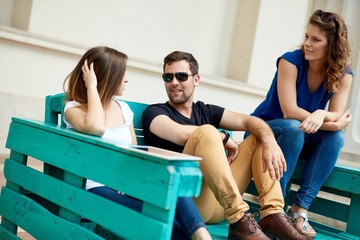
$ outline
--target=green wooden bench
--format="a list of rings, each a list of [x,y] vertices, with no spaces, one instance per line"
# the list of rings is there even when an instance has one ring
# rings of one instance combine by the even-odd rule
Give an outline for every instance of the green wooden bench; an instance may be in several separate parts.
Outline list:
[[[11,150],[10,158],[5,161],[5,173],[7,182],[0,197],[0,214],[3,218],[0,228],[0,239],[15,239],[16,226],[20,226],[40,239],[48,239],[49,233],[54,234],[54,239],[64,239],[64,233],[68,236],[82,236],[76,239],[101,239],[96,233],[108,239],[115,239],[114,234],[133,239],[168,239],[171,233],[175,197],[170,196],[196,196],[199,192],[201,176],[197,162],[186,159],[175,162],[120,148],[99,138],[89,136],[63,128],[64,124],[58,116],[62,114],[63,104],[63,94],[47,97],[45,123],[14,118],[10,128],[7,145]],[[342,222],[346,226],[342,229],[319,221],[310,220],[312,225],[318,233],[317,239],[360,239],[360,170],[343,166],[337,166],[323,187],[322,192],[315,200],[310,209],[311,213]],[[96,180],[102,180],[106,184],[148,202],[143,213],[137,213],[82,190],[83,178],[87,177]],[[127,102],[135,113],[134,124],[139,144],[143,144],[141,114],[147,105],[135,102]],[[223,240],[227,238],[228,224],[224,222],[208,226],[214,240]],[[38,158],[45,163],[44,174],[34,173],[26,165],[27,156]],[[259,211],[258,204],[251,195],[258,196],[254,184],[250,183],[246,198],[252,211]],[[108,176],[117,176],[117,181],[95,174],[99,171],[98,156],[107,156],[101,167]],[[301,178],[301,173],[305,160],[300,159],[292,180],[296,185]],[[291,205],[294,199],[294,189],[289,187],[287,205]],[[154,192],[160,182],[162,195],[156,193],[156,199],[146,199],[154,197]],[[166,180],[159,179],[158,172],[166,172]],[[135,167],[137,176],[124,174],[125,170],[133,173]],[[41,143],[37,136],[41,132],[45,133]],[[92,221],[89,223],[81,221],[82,216]],[[34,223],[40,219],[40,215],[44,215],[40,224]],[[26,197],[31,190],[36,196]],[[94,202],[96,202],[102,208],[94,208]],[[138,169],[142,164],[146,165],[143,170]],[[65,151],[62,140],[67,147]]]
[[[50,96],[46,98],[46,114],[45,121],[39,121],[16,118],[12,119],[6,144],[11,151],[9,158],[5,159],[4,170],[7,185],[2,188],[0,199],[0,215],[2,216],[0,228],[0,239],[21,239],[16,235],[18,226],[37,239],[137,239],[170,239],[177,200],[178,196],[198,196],[200,191],[202,176],[199,166],[199,158],[167,151],[168,156],[150,151],[145,151],[117,145],[97,137],[86,135],[63,127],[60,118],[63,107],[63,94]],[[129,195],[144,201],[143,209],[141,213],[135,211],[84,190],[85,178],[97,181]],[[146,105],[128,102],[134,110],[136,126],[141,121],[141,113]],[[27,165],[28,156],[44,163],[44,169],[39,171]],[[141,144],[141,129],[136,130]]]

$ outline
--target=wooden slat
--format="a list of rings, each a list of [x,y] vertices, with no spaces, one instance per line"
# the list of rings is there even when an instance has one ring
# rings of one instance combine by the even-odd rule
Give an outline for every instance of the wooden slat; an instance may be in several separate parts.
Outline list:
[[[0,199],[0,205],[5,207],[0,208],[1,212],[0,213],[5,216],[18,225],[22,226],[23,230],[31,230],[31,234],[38,240],[46,240],[50,239],[55,240],[71,239],[86,240],[99,240],[104,239],[84,228],[55,216],[30,199],[9,189],[4,186]]]
[[[353,194],[350,205],[349,214],[347,221],[347,227],[346,229],[348,233],[353,234],[359,236],[359,240],[360,238],[360,195],[356,194]]]
[[[7,230],[7,228],[4,228],[4,227],[0,225],[0,234],[1,240],[21,240],[21,238],[20,238],[15,234]]]
[[[58,118],[62,118],[63,110],[65,103],[64,101],[65,97],[64,93],[59,93],[61,94],[51,95],[47,96],[45,102],[45,121],[50,123],[54,123],[57,124],[58,122]],[[126,103],[127,102],[130,107],[130,108],[134,113],[134,118],[133,122],[135,127],[137,128],[141,128],[142,130],[142,118],[141,120],[143,110],[149,105],[148,104],[137,102],[129,101],[125,101]],[[123,99],[119,98],[117,99],[123,101],[124,101]],[[62,125],[60,126],[65,126],[62,120]]]
[[[354,235],[348,234],[339,230],[337,233],[330,232],[324,231],[318,228],[314,228],[317,232],[316,240],[330,240],[334,239],[341,240],[355,240],[355,239],[359,240],[359,237]],[[228,230],[228,226],[230,225],[224,221],[218,224],[208,224],[207,227],[213,238],[213,240],[227,240]]]
[[[181,164],[179,165],[189,164],[196,167],[198,166],[198,161],[202,158],[182,154],[180,159],[178,156],[175,161],[172,161],[171,157],[163,157],[159,155],[155,155],[149,154],[145,151],[132,151],[131,149],[119,147],[115,142],[108,139],[104,139],[100,137],[90,135],[81,133],[71,129],[67,129],[62,127],[57,126],[53,124],[48,124],[41,121],[36,120],[22,119],[14,117],[13,116],[10,128],[8,139],[13,137],[18,138],[26,136],[27,132],[21,133],[20,130],[16,130],[17,126],[22,125],[32,127],[37,129],[33,131],[43,130],[47,132],[52,135],[54,133],[58,135],[64,136],[70,139],[76,139],[82,142],[90,143],[94,144],[98,148],[103,148],[110,149],[133,156],[151,161],[158,162],[162,164],[169,164],[169,161],[171,161],[171,165]],[[18,146],[16,144],[12,145],[8,145],[8,141],[5,146],[10,149],[14,149]]]
[[[64,106],[65,95],[63,93],[52,96],[47,96],[45,100],[45,121],[49,123],[60,124],[60,126],[65,126],[65,124],[62,118]]]
[[[93,143],[81,139],[69,138],[66,134],[53,134],[51,130],[67,131],[67,129],[59,129],[49,126],[42,126],[44,129],[35,128],[28,125],[12,122],[7,142],[7,147],[44,161],[49,164],[94,180],[99,181],[112,188],[117,189],[137,198],[144,199],[149,199],[149,202],[161,207],[168,208],[171,203],[169,202],[170,196],[174,195],[179,179],[177,176],[180,174],[171,166],[157,162],[144,161],[146,156],[136,153],[129,153],[125,150],[117,147],[108,143],[102,142],[103,147],[99,146],[98,141]],[[184,177],[181,179],[187,179],[185,175],[187,168],[189,172],[188,176],[189,180],[184,182],[180,187],[193,195],[199,191],[197,186],[201,180],[201,174],[200,170],[193,169],[192,166],[197,166],[198,162],[193,162],[188,169],[186,166],[182,167]],[[144,190],[138,191],[134,186]],[[50,141],[57,144],[48,144]],[[141,156],[143,157],[135,157],[135,155]],[[41,146],[47,146],[45,149]],[[98,174],[103,172],[107,174]],[[33,126],[37,126],[34,122]]]
[[[348,217],[349,207],[349,205],[341,202],[339,202],[333,199],[325,199],[318,196],[319,197],[315,198],[309,209],[310,212],[312,212],[331,218],[341,221],[346,222]],[[292,191],[290,192],[289,201],[290,206],[294,201],[296,192]],[[331,211],[328,210],[331,209]]]
[[[360,238],[358,234],[356,235],[345,232],[342,232],[338,234],[337,237],[343,237],[344,239],[353,240],[359,240]]]
[[[136,102],[130,101],[126,101],[130,108],[134,113],[134,120],[133,118],[134,127],[137,128],[142,129],[142,113],[146,108],[148,105],[148,104]]]
[[[60,126],[66,126],[63,120],[63,111],[65,103],[64,101],[65,97],[64,93],[54,95],[50,95],[46,97],[45,106],[45,122],[49,123],[58,124],[60,121]],[[133,122],[137,139],[139,145],[145,145],[143,134],[142,125],[142,113],[148,105],[148,104],[130,101],[124,101],[127,102],[134,113],[134,117]],[[119,100],[123,100],[120,97]]]
[[[340,190],[358,194],[360,194],[360,171],[359,169],[343,166],[336,165],[334,169],[331,174],[327,180],[324,184],[323,187],[327,187]],[[302,173],[306,160],[302,159],[299,159],[294,173],[292,177],[297,180],[301,180],[302,176]]]
[[[26,189],[39,195],[73,212],[75,212],[94,222],[99,223],[104,227],[111,229],[116,233],[121,234],[128,237],[132,236],[137,239],[148,237],[155,239],[159,235],[169,235],[168,227],[163,223],[154,219],[158,218],[163,221],[161,218],[161,211],[158,211],[150,218],[116,203],[66,183],[11,160],[6,158],[4,173],[7,179],[25,187]],[[137,232],[134,227],[143,229],[144,232]],[[165,216],[166,220],[175,216],[171,212],[172,216]],[[5,211],[3,207],[0,207],[1,215]],[[9,216],[6,211],[4,216]],[[126,221],[123,220],[126,215]],[[44,184],[37,184],[40,182]],[[101,206],[101,208],[94,207]]]

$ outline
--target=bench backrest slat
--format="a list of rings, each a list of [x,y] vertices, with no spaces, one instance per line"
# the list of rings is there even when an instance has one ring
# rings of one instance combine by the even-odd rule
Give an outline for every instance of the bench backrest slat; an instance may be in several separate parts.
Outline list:
[[[36,126],[37,122],[26,122],[20,119],[14,118],[11,124],[11,130],[12,134],[8,136],[6,147],[43,161],[43,162],[62,169],[96,181],[100,181],[107,186],[117,189],[121,189],[134,197],[142,199],[147,197],[148,201],[161,207],[167,208],[171,203],[167,202],[169,198],[168,196],[173,195],[175,190],[178,191],[177,186],[176,177],[173,173],[173,166],[168,166],[168,162],[161,160],[152,162],[143,160],[133,156],[121,148],[115,148],[112,144],[104,142],[99,139],[87,139],[85,135],[79,134],[81,139],[70,138],[66,135],[71,133],[72,131],[68,129],[53,129],[53,126],[48,126],[44,124],[39,125],[45,129],[43,130],[31,126]],[[142,192],[134,189],[134,185],[143,186]],[[193,162],[189,167],[197,167],[199,163]],[[58,134],[53,134],[53,132],[64,132],[64,135]],[[184,162],[189,158],[184,155]],[[188,167],[182,167],[185,172]],[[58,144],[46,144],[50,142]],[[169,188],[169,182],[172,187],[174,188]],[[63,154],[53,154],[59,152]],[[102,172],[108,174],[98,174]],[[153,194],[153,190],[158,194]],[[97,147],[101,145],[105,147]],[[162,165],[159,161],[163,161]]]
[[[154,236],[158,235],[161,231],[164,231],[164,224],[151,218],[148,218],[121,205],[98,196],[86,191],[70,185],[58,179],[50,177],[35,170],[30,170],[25,166],[9,159],[7,159],[5,171],[6,177],[8,180],[18,184],[33,192],[63,207],[79,214],[95,222],[101,222],[102,226],[107,228],[114,229],[114,232],[121,233],[127,235],[127,231],[133,227],[130,225],[134,224],[138,226],[142,224],[142,222],[146,222],[146,230],[151,236],[151,232],[154,232]],[[131,224],[125,221],[123,216],[126,216],[132,220]],[[24,213],[30,210],[24,207]],[[94,208],[94,206],[101,206],[101,208]],[[43,183],[40,186],[39,182]]]

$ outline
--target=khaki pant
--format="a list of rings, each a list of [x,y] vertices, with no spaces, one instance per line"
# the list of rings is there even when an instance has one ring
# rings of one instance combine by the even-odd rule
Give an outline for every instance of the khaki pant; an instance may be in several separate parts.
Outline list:
[[[243,200],[242,196],[252,178],[253,178],[259,194],[260,218],[263,218],[271,214],[283,212],[284,202],[279,181],[270,179],[268,172],[263,173],[262,154],[262,147],[258,139],[251,135],[246,138],[239,146],[239,155],[229,166],[221,138],[217,129],[211,125],[204,125],[195,130],[187,142],[184,149],[184,153],[191,155],[202,157],[200,163],[200,167],[203,174],[203,181],[200,196],[194,199],[196,205],[205,223],[216,223],[222,221],[225,217],[230,224],[239,220],[249,208],[248,204]]]

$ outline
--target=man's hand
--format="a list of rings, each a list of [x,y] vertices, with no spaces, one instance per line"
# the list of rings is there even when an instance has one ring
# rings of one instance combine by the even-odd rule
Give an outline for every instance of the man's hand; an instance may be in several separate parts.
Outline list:
[[[225,150],[227,150],[227,157],[229,164],[235,160],[235,159],[238,155],[238,144],[231,138],[229,138],[229,139],[224,146]]]
[[[283,176],[283,172],[287,170],[286,162],[283,154],[275,139],[273,140],[265,142],[267,143],[262,143],[263,149],[262,156],[263,154],[263,172],[269,171],[269,176],[270,174],[271,179],[275,179],[279,180]]]

